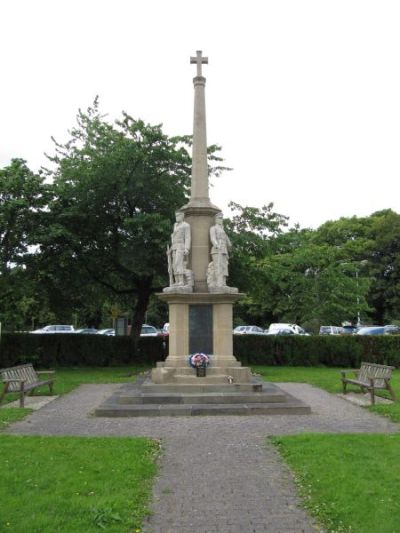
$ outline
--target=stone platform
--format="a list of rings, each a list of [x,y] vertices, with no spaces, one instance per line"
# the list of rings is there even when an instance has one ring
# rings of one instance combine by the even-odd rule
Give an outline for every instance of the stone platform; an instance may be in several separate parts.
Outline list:
[[[217,384],[206,382],[206,378],[198,378],[192,384],[155,384],[148,378],[141,383],[129,384],[124,385],[94,411],[96,417],[185,416],[208,415],[265,415],[310,414],[310,407],[300,400],[281,390],[278,386],[255,379],[251,383]]]

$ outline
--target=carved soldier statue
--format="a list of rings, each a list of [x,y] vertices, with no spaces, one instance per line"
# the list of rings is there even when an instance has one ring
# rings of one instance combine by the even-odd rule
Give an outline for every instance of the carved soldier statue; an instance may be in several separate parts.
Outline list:
[[[211,251],[212,263],[209,264],[207,280],[209,286],[214,287],[226,287],[226,279],[228,275],[229,251],[231,248],[231,243],[229,238],[226,234],[223,227],[223,215],[220,211],[215,217],[215,225],[210,228]]]
[[[171,238],[171,246],[168,250],[169,258],[170,285],[178,286],[182,286],[186,285],[185,280],[185,272],[187,269],[187,260],[190,252],[191,242],[191,229],[189,224],[184,221],[184,213],[180,211],[176,211],[176,220]]]

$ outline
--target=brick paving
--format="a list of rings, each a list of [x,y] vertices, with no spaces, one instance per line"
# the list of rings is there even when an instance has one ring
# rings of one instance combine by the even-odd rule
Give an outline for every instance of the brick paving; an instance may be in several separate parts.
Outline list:
[[[154,533],[227,533],[270,532],[274,533],[299,532],[314,532],[319,530],[303,509],[297,496],[292,476],[266,437],[272,435],[295,434],[305,432],[348,433],[355,432],[386,433],[398,431],[399,426],[386,419],[323,391],[304,384],[280,384],[281,388],[310,405],[313,413],[308,415],[265,416],[121,418],[96,418],[91,415],[94,409],[116,390],[120,385],[84,385],[67,395],[61,397],[9,427],[8,432],[13,434],[56,435],[148,436],[162,440],[163,450],[159,473],[153,489],[152,514],[144,526],[143,531]]]

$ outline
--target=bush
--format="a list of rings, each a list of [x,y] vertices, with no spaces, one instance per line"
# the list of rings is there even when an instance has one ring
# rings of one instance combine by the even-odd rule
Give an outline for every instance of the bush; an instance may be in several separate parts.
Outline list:
[[[136,350],[132,337],[115,337],[99,335],[59,334],[46,335],[34,334],[14,334],[8,333],[2,335],[0,345],[0,367],[7,367],[32,361],[35,366],[46,368],[61,366],[95,366],[148,365],[155,366],[156,362],[164,360],[168,351],[168,337],[165,342],[162,337],[141,337]],[[363,361],[400,366],[400,336],[301,336],[297,335],[289,336],[233,335],[234,355],[245,365],[292,366],[312,366],[321,365],[346,368],[358,368]]]
[[[117,337],[97,335],[63,334],[17,334],[7,333],[2,335],[0,345],[0,367],[4,368],[30,362],[36,366],[46,368],[60,366],[118,366],[132,364],[144,364],[155,365],[156,361],[164,360],[167,352],[167,348],[161,337],[149,337],[141,338],[136,349],[132,338],[127,336]]]
[[[288,336],[269,335],[271,336],[234,335],[233,343],[235,356],[244,364],[248,365],[289,366],[310,366],[321,365],[337,367],[359,368],[361,361],[372,362],[400,367],[400,336],[302,336],[298,335]]]

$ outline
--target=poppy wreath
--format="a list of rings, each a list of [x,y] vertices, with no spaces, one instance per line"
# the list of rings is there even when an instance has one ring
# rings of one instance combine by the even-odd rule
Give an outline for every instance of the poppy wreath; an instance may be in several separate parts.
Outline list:
[[[195,353],[197,354],[190,355],[188,360],[189,364],[192,368],[206,367],[209,363],[209,358],[206,354],[202,353]]]

